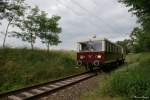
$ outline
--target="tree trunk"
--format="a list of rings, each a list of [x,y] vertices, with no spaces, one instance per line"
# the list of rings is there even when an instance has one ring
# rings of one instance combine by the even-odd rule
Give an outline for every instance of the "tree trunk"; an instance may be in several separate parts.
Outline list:
[[[31,46],[32,52],[34,47],[33,40],[33,34],[31,32],[30,36],[31,40]]]
[[[3,44],[3,48],[5,48],[5,44],[8,33],[8,30],[10,25],[12,21],[13,20],[9,21],[8,25],[7,26],[4,38]]]
[[[48,54],[49,52],[49,43],[45,40],[47,40],[46,37],[47,39],[46,35],[46,31],[44,35],[45,41],[45,42],[47,49]]]
[[[33,47],[33,42],[31,40],[31,48],[33,52],[34,45]]]
[[[49,50],[50,44],[48,42],[48,48],[47,49],[49,53]]]
[[[49,53],[49,46],[50,48],[49,43],[45,43],[45,44],[47,48],[46,52],[47,50],[47,53]]]

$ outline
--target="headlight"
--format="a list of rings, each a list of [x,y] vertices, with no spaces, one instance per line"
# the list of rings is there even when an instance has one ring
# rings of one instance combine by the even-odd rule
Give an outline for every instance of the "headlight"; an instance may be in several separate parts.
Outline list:
[[[101,59],[102,56],[101,55],[97,55],[97,58]]]
[[[80,59],[84,59],[85,56],[81,55],[80,58]]]

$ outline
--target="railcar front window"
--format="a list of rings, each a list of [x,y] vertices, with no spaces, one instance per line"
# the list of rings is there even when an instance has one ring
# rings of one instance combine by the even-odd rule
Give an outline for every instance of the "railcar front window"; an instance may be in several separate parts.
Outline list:
[[[86,42],[88,43],[83,43],[79,44],[81,45],[80,51],[86,52],[87,51],[102,51],[102,42]]]

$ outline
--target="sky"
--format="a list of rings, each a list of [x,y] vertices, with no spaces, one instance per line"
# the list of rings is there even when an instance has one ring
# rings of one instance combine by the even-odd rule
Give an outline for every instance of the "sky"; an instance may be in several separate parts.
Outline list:
[[[53,16],[51,15],[56,15],[61,16],[61,20],[59,21],[60,25],[61,28],[62,26],[62,33],[60,33],[60,40],[63,42],[57,46],[52,46],[51,49],[59,49],[76,50],[77,46],[77,42],[85,40],[93,39],[92,38],[95,34],[97,39],[106,38],[113,42],[124,39],[129,38],[129,35],[133,29],[133,28],[137,26],[137,22],[136,24],[137,19],[135,16],[128,12],[129,8],[125,7],[125,5],[120,3],[119,4],[117,0],[26,0],[26,3],[30,5],[31,6],[35,6],[35,5],[39,6],[40,9],[47,12],[49,17]],[[29,43],[23,42],[19,39],[8,37],[6,43],[8,46],[15,47],[29,47],[30,45]],[[45,47],[40,41],[40,39],[37,39],[35,45],[38,48],[45,48]],[[0,27],[0,31],[5,31],[6,27],[6,21],[4,21],[2,25]],[[0,45],[2,45],[4,35],[0,34]]]

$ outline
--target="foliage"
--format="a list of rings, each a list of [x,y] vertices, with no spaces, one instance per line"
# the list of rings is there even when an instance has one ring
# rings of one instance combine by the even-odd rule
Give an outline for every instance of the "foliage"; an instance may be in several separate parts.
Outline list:
[[[150,78],[149,80],[150,72],[149,74],[150,68],[150,53],[141,53],[141,54],[137,56],[132,55],[131,54],[129,58],[133,56],[136,57],[136,61],[133,62],[129,64],[125,70],[120,71],[113,73],[109,80],[108,79],[107,83],[104,88],[105,88],[104,94],[108,94],[112,96],[117,96],[128,97],[128,100],[134,97],[135,96],[142,97],[140,96],[150,97],[150,90],[149,92],[150,86]]]
[[[48,18],[46,13],[42,11],[40,16],[39,17],[39,24],[40,28],[39,29],[40,31],[39,36],[43,43],[45,43],[49,51],[49,45],[56,45],[62,41],[59,41],[58,33],[59,33],[61,32],[61,28],[57,26],[59,25],[58,22],[59,21],[61,17],[59,16],[53,16],[50,18]]]
[[[150,53],[146,52],[148,53],[139,53],[133,54],[135,53],[129,53],[126,58],[126,62],[128,63],[122,66],[116,70],[108,74],[109,73],[101,73],[101,75],[97,77],[97,79],[99,82],[99,87],[93,91],[87,92],[82,95],[84,96],[81,96],[81,100],[138,100],[137,99],[133,99],[134,96],[140,97],[144,96],[146,97],[150,97],[150,78],[149,80],[150,72]],[[143,99],[141,99],[139,97],[139,100],[142,100]],[[148,98],[147,100],[149,100]]]
[[[136,29],[135,27],[133,31],[132,32],[130,37],[131,37],[133,48],[134,46],[133,50],[134,48],[134,51],[138,52],[145,51],[149,51],[150,49],[150,34],[144,31],[144,29],[136,27]]]
[[[135,50],[139,52],[140,51],[150,51],[150,1],[148,0],[119,0],[119,2],[121,2],[125,4],[126,4],[127,7],[130,7],[130,10],[128,10],[134,13],[132,14],[134,14],[138,17],[138,21],[141,25],[141,27],[137,28],[135,28],[131,34],[131,38],[133,42],[134,41],[136,37],[136,45],[133,46],[135,46]],[[133,38],[134,36],[134,40]],[[137,50],[138,49],[140,50]]]
[[[128,53],[132,51],[132,44],[130,43],[132,43],[130,39],[126,39],[122,41],[118,41],[115,43],[123,47],[124,48],[124,52],[128,54]]]
[[[4,4],[2,7],[0,4],[0,20],[6,19],[8,22],[6,30],[4,39],[3,43],[3,47],[5,47],[5,44],[9,29],[10,26],[14,26],[18,23],[20,23],[23,16],[24,16],[25,10],[26,9],[29,7],[24,3],[24,0],[14,0],[8,3],[4,3]]]
[[[127,5],[125,6],[131,7],[130,10],[131,11],[139,17],[144,16],[146,14],[150,13],[150,8],[149,4],[150,6],[150,1],[146,0],[119,0],[119,2],[123,2],[123,3]]]
[[[20,38],[24,41],[26,41],[30,43],[31,45],[32,50],[33,50],[36,39],[38,37],[41,39],[42,43],[45,43],[49,51],[49,46],[52,45],[57,45],[61,42],[58,35],[62,30],[60,26],[59,28],[59,24],[58,22],[61,18],[62,17],[58,16],[55,15],[50,18],[48,16],[46,12],[40,10],[37,6],[31,9],[27,9],[30,8],[26,3],[25,5],[25,0],[14,0],[10,2],[4,2],[0,3],[0,20],[6,19],[8,22],[7,29],[6,27],[6,32],[2,32],[5,33],[3,44],[3,47],[5,47],[5,44],[7,36],[9,32],[9,27],[11,26],[16,27],[16,26],[20,29],[22,29],[18,31],[20,32],[13,31],[11,35],[9,36],[13,36],[19,38]]]
[[[83,72],[84,70],[81,68],[74,68],[76,67],[75,52],[73,51],[62,51],[64,50],[58,51],[50,51],[47,55],[47,53],[45,50],[41,50],[35,49],[33,53],[32,50],[26,49],[10,49],[6,48],[4,49],[0,49],[0,92],[2,92],[16,89],[35,84],[37,84],[49,81],[55,79],[70,75],[71,75]]]
[[[26,41],[30,43],[31,45],[32,50],[33,50],[35,41],[36,41],[36,38],[39,37],[41,39],[42,43],[45,43],[49,51],[49,45],[56,45],[60,42],[58,34],[59,33],[61,32],[61,28],[57,26],[59,25],[58,22],[59,21],[61,17],[59,16],[52,16],[50,19],[47,14],[47,13],[43,12],[45,11],[40,11],[40,10],[37,6],[34,8],[32,8],[28,15],[28,16],[22,21],[23,22],[16,25],[23,31],[19,32],[14,32],[15,34],[13,35],[19,37],[17,38],[22,38],[23,41]]]
[[[14,37],[15,35],[19,38],[22,38],[23,41],[28,41],[31,45],[32,51],[34,46],[34,45],[37,35],[39,29],[39,25],[37,21],[38,21],[39,11],[39,9],[36,5],[36,7],[31,9],[31,11],[30,11],[28,16],[22,21],[23,22],[16,25],[23,31],[21,32],[13,32],[15,33]]]

